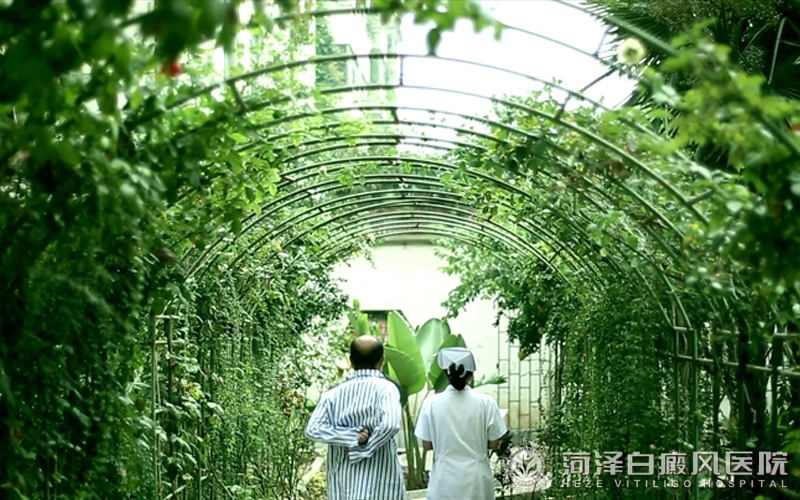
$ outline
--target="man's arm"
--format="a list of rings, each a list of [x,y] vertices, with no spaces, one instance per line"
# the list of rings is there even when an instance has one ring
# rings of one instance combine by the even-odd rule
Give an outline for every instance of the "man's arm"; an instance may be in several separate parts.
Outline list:
[[[330,415],[330,402],[328,398],[323,395],[311,416],[305,431],[305,435],[311,440],[329,445],[349,447],[358,445],[359,428],[348,428],[336,426],[331,422]]]
[[[384,445],[399,432],[401,425],[402,409],[400,403],[400,399],[399,390],[395,387],[391,387],[385,391],[381,404],[382,413],[381,420],[374,430],[370,433],[368,441],[365,445],[356,445],[351,447],[349,453],[349,459],[352,463],[361,461],[372,456],[375,451]]]

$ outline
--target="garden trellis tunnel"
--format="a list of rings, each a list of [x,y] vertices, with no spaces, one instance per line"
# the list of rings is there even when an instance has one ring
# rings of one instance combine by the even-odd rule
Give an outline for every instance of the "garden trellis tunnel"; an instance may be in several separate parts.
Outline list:
[[[464,250],[461,274],[470,275],[473,299],[484,288],[502,299],[518,315],[516,333],[508,332],[527,354],[547,343],[556,355],[550,374],[547,431],[538,438],[552,453],[589,452],[718,452],[723,473],[688,475],[674,489],[548,489],[547,498],[800,498],[800,333],[796,333],[799,294],[796,256],[778,256],[774,248],[796,253],[800,142],[781,122],[800,117],[800,107],[753,90],[754,82],[738,78],[726,54],[694,39],[682,48],[614,17],[604,17],[610,27],[594,53],[535,32],[504,24],[501,31],[539,40],[602,63],[606,73],[579,90],[537,76],[521,61],[517,70],[469,60],[392,51],[304,56],[290,41],[302,28],[342,16],[386,16],[385,8],[319,9],[272,19],[283,27],[270,36],[289,38],[289,55],[213,84],[199,84],[203,70],[187,64],[191,84],[132,91],[138,84],[116,85],[127,105],[98,103],[98,109],[116,119],[90,122],[64,103],[58,119],[30,125],[32,133],[16,132],[1,141],[0,188],[9,210],[2,218],[4,345],[0,351],[0,489],[11,498],[121,498],[135,492],[143,499],[298,498],[299,463],[272,457],[284,441],[301,448],[304,404],[291,398],[309,383],[282,368],[310,357],[299,336],[336,320],[346,308],[329,271],[369,247],[420,235]],[[461,88],[429,87],[405,82],[405,66],[418,59],[469,67],[477,79],[483,74],[525,79],[538,90],[527,97],[484,95]],[[776,481],[754,471],[744,485],[704,488],[703,477],[726,482],[731,452],[786,453],[788,475]],[[397,65],[398,72],[380,82],[309,87],[297,75],[368,61]],[[656,96],[659,106],[612,108],[588,96],[588,90],[612,74],[640,81]],[[610,37],[635,36],[671,63],[671,70],[642,69],[607,56]],[[395,102],[401,91],[457,96],[492,104],[488,116]],[[40,112],[21,98],[2,98],[14,122],[2,123],[15,131],[26,130],[18,116]],[[683,71],[699,82],[682,102],[665,80],[670,71]],[[716,168],[689,144],[714,145],[742,170]],[[109,155],[92,156],[106,125],[121,139]],[[773,199],[794,196],[792,203],[775,212]],[[13,54],[13,36],[0,45]],[[675,128],[664,126],[678,108]]]

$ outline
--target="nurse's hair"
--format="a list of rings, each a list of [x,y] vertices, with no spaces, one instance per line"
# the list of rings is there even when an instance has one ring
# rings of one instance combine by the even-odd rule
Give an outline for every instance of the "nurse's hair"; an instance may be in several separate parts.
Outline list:
[[[457,366],[453,362],[445,372],[452,386],[459,391],[463,390],[466,386],[472,374],[472,372],[466,370],[462,363]]]

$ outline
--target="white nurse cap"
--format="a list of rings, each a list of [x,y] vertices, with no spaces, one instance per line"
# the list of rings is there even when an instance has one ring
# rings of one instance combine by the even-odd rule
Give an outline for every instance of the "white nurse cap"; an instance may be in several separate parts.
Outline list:
[[[454,364],[457,370],[460,365],[464,367],[465,372],[475,372],[476,366],[474,357],[471,351],[465,348],[455,347],[451,348],[445,348],[440,351],[438,355],[438,364],[441,369],[446,371],[450,366]]]

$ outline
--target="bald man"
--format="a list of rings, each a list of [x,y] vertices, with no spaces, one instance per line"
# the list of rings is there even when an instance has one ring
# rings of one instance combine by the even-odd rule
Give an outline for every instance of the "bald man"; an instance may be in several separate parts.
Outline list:
[[[405,483],[402,469],[398,458],[395,437],[401,426],[401,406],[400,393],[396,384],[384,376],[381,370],[385,361],[382,342],[378,338],[366,335],[355,338],[350,344],[350,362],[355,371],[347,381],[323,394],[311,417],[305,432],[308,438],[328,445],[327,476],[328,500],[405,500]]]

